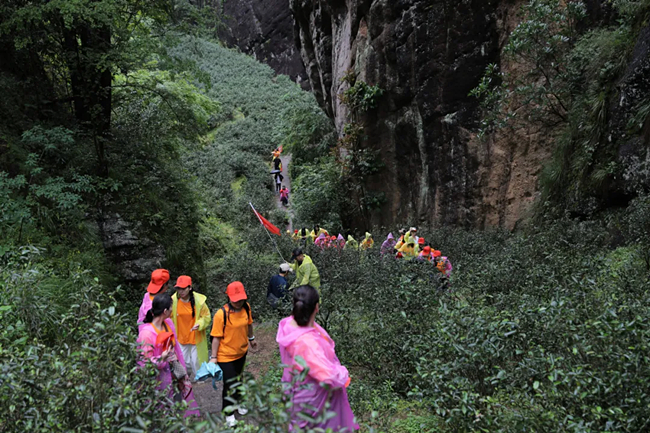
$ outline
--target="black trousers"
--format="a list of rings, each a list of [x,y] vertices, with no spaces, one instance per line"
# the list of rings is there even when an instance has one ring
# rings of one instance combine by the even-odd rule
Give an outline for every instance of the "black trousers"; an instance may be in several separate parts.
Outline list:
[[[222,370],[223,374],[223,384],[224,382],[222,397],[222,410],[231,404],[226,398],[230,392],[231,386],[233,383],[237,382],[237,378],[242,375],[246,359],[246,353],[244,356],[234,361],[224,363],[220,362],[218,364]],[[239,399],[239,393],[236,389],[230,398],[234,399],[237,403]]]

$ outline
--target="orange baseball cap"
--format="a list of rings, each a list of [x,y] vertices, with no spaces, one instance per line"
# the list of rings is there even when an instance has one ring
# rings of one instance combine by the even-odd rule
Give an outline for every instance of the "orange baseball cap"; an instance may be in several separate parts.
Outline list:
[[[247,299],[247,296],[243,285],[240,281],[231,282],[227,287],[226,293],[229,298],[231,302],[236,302]]]
[[[158,293],[163,285],[168,282],[170,278],[169,271],[165,269],[157,269],[152,272],[151,279],[149,284],[147,290],[150,294],[154,294]]]
[[[442,253],[440,253],[442,252],[438,250],[434,250],[433,255],[435,257],[440,257]]]
[[[182,288],[182,289],[187,288],[187,287],[192,285],[192,282],[191,277],[184,275],[180,276],[179,276],[175,285],[175,287]]]

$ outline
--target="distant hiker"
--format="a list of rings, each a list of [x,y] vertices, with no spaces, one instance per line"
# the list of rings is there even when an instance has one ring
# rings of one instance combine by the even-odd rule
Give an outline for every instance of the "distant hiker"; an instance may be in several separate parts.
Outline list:
[[[435,263],[438,269],[443,275],[445,277],[450,277],[453,269],[453,267],[451,263],[447,257],[442,256],[441,251],[435,250],[432,254],[434,258]]]
[[[278,156],[273,159],[273,170],[281,172],[282,170],[282,162],[278,154]]]
[[[207,330],[211,322],[210,310],[206,304],[207,299],[205,295],[197,293],[193,290],[191,276],[180,276],[175,284],[176,292],[172,297],[173,304],[171,317],[176,329],[178,337],[178,342],[181,347],[190,377],[194,377],[201,364],[208,361]]]
[[[283,180],[283,176],[279,173],[276,173],[275,176],[275,180],[276,192],[280,193],[281,189],[281,184]]]
[[[139,329],[141,329],[145,319],[147,312],[151,309],[153,300],[155,295],[165,293],[168,288],[170,276],[169,271],[165,269],[157,269],[152,272],[150,282],[147,288],[147,293],[145,293],[138,315],[138,319]]]
[[[418,253],[426,246],[426,242],[424,238],[423,237],[419,237],[417,240],[416,247],[416,253]]]
[[[330,248],[337,248],[338,246],[337,241],[337,237],[335,236],[330,236],[327,246]]]
[[[342,249],[344,249],[346,245],[346,242],[344,237],[339,233],[337,239],[338,247]]]
[[[430,246],[425,246],[419,254],[418,259],[423,261],[432,262],[434,258],[431,250]]]
[[[226,400],[234,382],[243,372],[249,346],[255,350],[258,344],[254,341],[252,313],[243,284],[239,280],[228,284],[226,292],[229,302],[215,313],[211,332],[212,340],[212,350],[210,362],[218,363],[223,373],[223,381],[222,406],[223,410],[232,403]],[[231,427],[236,424],[235,414],[226,416],[226,423]],[[237,404],[239,397],[239,391],[234,387],[231,399]],[[244,415],[249,411],[242,407],[237,407],[239,415]]]
[[[292,241],[296,241],[296,242],[300,240],[299,230],[297,229],[296,228],[291,236]]]
[[[272,153],[272,155],[274,159],[279,159],[280,155],[281,155],[282,149],[280,148],[276,148]]]
[[[309,256],[303,253],[302,249],[298,248],[293,250],[293,253],[291,259],[294,263],[292,266],[296,275],[296,278],[290,289],[291,290],[304,285],[309,285],[320,291],[321,282],[320,281],[320,276],[318,270]]]
[[[347,241],[345,247],[345,249],[349,249],[358,250],[359,246],[358,242],[350,235],[348,235]]]
[[[152,306],[145,315],[144,323],[140,328],[137,341],[141,350],[142,358],[137,362],[141,367],[149,360],[158,370],[158,389],[167,392],[170,399],[177,401],[186,400],[190,408],[185,412],[185,416],[199,415],[198,407],[193,394],[190,380],[187,374],[186,365],[173,322],[170,318],[172,311],[172,300],[168,293],[163,293],[156,296],[152,302]]]
[[[313,230],[310,234],[313,243],[321,234],[327,236],[328,236],[328,231],[323,228],[322,228],[317,224],[316,223]]]
[[[314,241],[314,245],[319,246],[317,247],[324,248],[325,246],[325,242],[328,237],[324,234],[320,234]]]
[[[302,361],[310,368],[304,381],[293,384],[290,393],[293,403],[289,431],[300,429],[310,430],[316,428],[335,432],[342,431],[350,432],[359,429],[350,406],[346,389],[350,383],[349,371],[340,363],[336,355],[334,342],[325,330],[315,322],[315,317],[319,310],[319,294],[312,286],[299,286],[293,294],[293,315],[280,321],[276,340],[279,346],[282,363],[288,366],[284,369],[282,380],[285,384],[292,384],[294,377],[303,370]],[[323,416],[327,412],[334,413],[332,417],[320,422],[311,421]]]
[[[400,237],[394,247],[394,248],[397,252],[404,244],[404,239],[406,232],[406,230],[404,229],[400,229],[399,232]]]
[[[368,249],[372,248],[374,245],[374,241],[372,238],[372,234],[366,231],[365,236],[365,237],[361,244],[361,248],[365,250]]]
[[[291,269],[290,265],[287,263],[282,263],[280,267],[278,274],[273,276],[270,280],[267,289],[267,301],[275,310],[287,293],[288,284],[286,278],[287,275]]]
[[[382,244],[380,250],[380,254],[383,256],[387,254],[391,255],[396,244],[396,242],[392,233],[389,233],[386,239]]]
[[[407,243],[406,243],[400,248],[399,253],[401,254],[401,258],[405,259],[406,260],[411,260],[416,257],[417,254],[415,248],[415,243],[414,239],[409,239]]]
[[[307,229],[303,227],[299,232],[300,244],[303,247],[305,247],[310,236],[310,235]]]
[[[289,190],[285,187],[287,186],[282,186],[282,188],[280,191],[280,200],[282,204],[286,207],[288,205],[289,195]]]
[[[418,240],[417,232],[417,228],[415,227],[411,227],[408,232],[405,233],[404,238],[404,242],[407,243],[411,240],[413,240],[416,244]]]

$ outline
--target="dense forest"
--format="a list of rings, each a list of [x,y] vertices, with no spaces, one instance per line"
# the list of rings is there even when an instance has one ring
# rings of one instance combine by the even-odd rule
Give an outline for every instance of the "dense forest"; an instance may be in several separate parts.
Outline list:
[[[155,389],[154,368],[137,368],[137,310],[151,271],[162,266],[175,276],[192,275],[197,291],[207,295],[213,313],[225,302],[224,287],[234,279],[245,283],[256,322],[274,328],[280,316],[266,302],[266,287],[282,258],[289,258],[296,242],[284,234],[271,240],[250,208],[250,203],[281,229],[324,226],[332,233],[360,238],[367,229],[375,236],[374,250],[308,248],[322,278],[320,322],[336,342],[338,356],[351,372],[350,402],[363,432],[506,431],[638,432],[650,429],[650,317],[650,209],[648,155],[650,111],[649,32],[650,0],[606,0],[598,17],[582,1],[534,0],[517,2],[518,21],[503,43],[500,64],[490,63],[467,96],[478,106],[472,137],[487,143],[533,125],[552,146],[542,166],[532,211],[517,227],[471,227],[466,224],[433,225],[411,216],[390,228],[374,225],[389,199],[380,186],[388,158],[373,143],[372,123],[380,116],[389,91],[350,70],[341,81],[337,101],[348,109],[342,124],[323,108],[317,88],[311,92],[222,40],[224,26],[233,25],[220,2],[105,0],[5,1],[0,4],[0,311],[0,432],[104,431],[127,432],[286,432],[290,403],[280,387],[280,356],[273,352],[263,375],[245,377],[241,385],[252,422],[228,429],[221,414],[206,414],[200,419],[184,418],[182,404],[167,400]],[[426,264],[381,257],[378,246],[388,233],[413,225],[455,264],[449,288]],[[291,157],[291,207],[278,207],[269,170],[272,151],[281,146]],[[621,79],[634,72],[638,86],[621,89]],[[409,153],[398,161],[410,168]]]

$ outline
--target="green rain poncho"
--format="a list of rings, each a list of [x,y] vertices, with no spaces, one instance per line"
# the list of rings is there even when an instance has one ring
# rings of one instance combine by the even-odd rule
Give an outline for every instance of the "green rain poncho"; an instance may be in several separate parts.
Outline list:
[[[359,247],[359,245],[357,241],[350,235],[348,235],[347,242],[344,248],[345,249],[353,249],[357,250]]]
[[[296,278],[290,289],[291,290],[304,285],[309,285],[319,290],[321,285],[319,273],[311,258],[305,254],[303,262],[299,266],[296,261],[292,266],[296,274]]]

